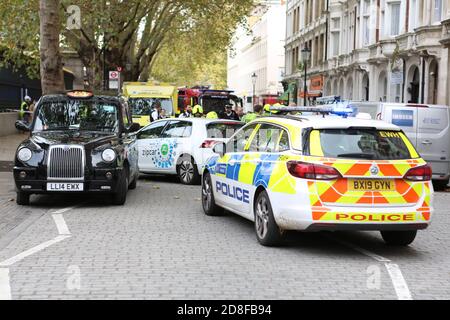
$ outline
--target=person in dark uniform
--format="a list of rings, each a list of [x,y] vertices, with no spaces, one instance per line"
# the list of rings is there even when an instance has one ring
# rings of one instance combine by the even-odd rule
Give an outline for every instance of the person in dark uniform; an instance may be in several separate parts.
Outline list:
[[[223,119],[240,121],[240,119],[238,115],[233,109],[233,105],[228,103],[228,104],[225,105],[225,109],[224,112],[221,113],[220,118]]]

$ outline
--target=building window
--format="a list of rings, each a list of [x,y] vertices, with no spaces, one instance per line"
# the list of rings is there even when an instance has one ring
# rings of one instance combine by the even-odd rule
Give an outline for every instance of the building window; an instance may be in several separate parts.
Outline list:
[[[417,0],[411,0],[410,4],[409,21],[409,30],[407,31],[412,32],[418,25],[418,18],[417,11],[418,13],[417,6]]]
[[[401,5],[400,2],[389,3],[390,19],[390,35],[392,36],[396,36],[400,34],[400,9]]]
[[[363,46],[368,46],[370,43],[370,0],[366,0],[364,1],[363,14]]]
[[[442,0],[434,0],[434,8],[433,19],[433,23],[438,23],[442,20],[443,2]]]
[[[331,30],[331,41],[332,49],[331,51],[333,56],[338,56],[340,52],[340,18],[334,18],[332,19]]]

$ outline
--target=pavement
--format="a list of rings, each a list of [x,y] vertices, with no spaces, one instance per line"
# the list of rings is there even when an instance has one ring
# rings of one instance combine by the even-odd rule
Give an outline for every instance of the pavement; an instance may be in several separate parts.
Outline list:
[[[14,161],[14,155],[17,148],[20,143],[28,137],[28,133],[18,133],[18,134],[6,136],[0,136],[0,165],[1,167],[1,163],[10,162]]]
[[[182,186],[174,178],[158,176],[142,176],[136,190],[129,191],[127,203],[122,207],[112,206],[107,198],[99,196],[33,196],[29,207],[20,207],[15,204],[14,183],[10,172],[0,172],[0,299],[170,299],[214,299],[263,299],[353,299],[450,299],[450,193],[435,193],[435,213],[432,226],[427,230],[419,232],[418,239],[408,248],[387,247],[377,232],[289,233],[284,247],[268,248],[260,246],[255,237],[252,223],[233,214],[217,217],[208,217],[202,213],[200,198],[200,186]]]

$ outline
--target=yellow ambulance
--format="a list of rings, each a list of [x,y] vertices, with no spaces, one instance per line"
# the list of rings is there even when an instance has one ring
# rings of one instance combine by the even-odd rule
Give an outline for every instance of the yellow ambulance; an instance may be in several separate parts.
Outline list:
[[[127,100],[132,113],[133,121],[140,124],[143,127],[151,123],[151,115],[155,110],[155,105],[160,103],[162,108],[162,117],[174,117],[178,112],[178,92],[177,87],[167,84],[159,84],[152,82],[125,82],[123,86],[123,95]]]

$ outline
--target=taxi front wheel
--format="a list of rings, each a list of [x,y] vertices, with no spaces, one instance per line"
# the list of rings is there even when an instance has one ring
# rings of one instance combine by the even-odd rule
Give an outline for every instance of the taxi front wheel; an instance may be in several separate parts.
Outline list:
[[[16,203],[19,205],[24,206],[28,206],[30,203],[30,194],[25,193],[21,192],[17,192]]]
[[[386,243],[386,244],[390,245],[399,246],[408,246],[415,240],[417,233],[416,229],[412,231],[381,231],[382,238],[383,238]]]
[[[273,212],[269,197],[266,191],[262,191],[258,196],[256,201],[254,210],[255,218],[255,229],[257,237],[259,243],[265,246],[278,246],[282,243],[283,239],[283,232],[276,223],[275,218],[274,220]]]
[[[129,179],[128,168],[125,168],[120,178],[118,183],[119,183],[118,187],[117,192],[112,195],[112,203],[115,205],[120,206],[125,204],[126,202],[127,195],[129,184]]]

